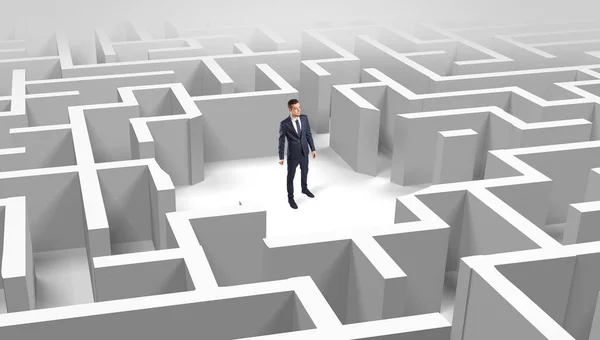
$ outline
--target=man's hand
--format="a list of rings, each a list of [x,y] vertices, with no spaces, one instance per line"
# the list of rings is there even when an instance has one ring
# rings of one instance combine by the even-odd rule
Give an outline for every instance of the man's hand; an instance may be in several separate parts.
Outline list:
[[[316,156],[316,151],[314,151],[312,152],[313,160]]]
[[[282,165],[284,164],[284,160],[282,158],[280,161],[279,159],[279,164]]]

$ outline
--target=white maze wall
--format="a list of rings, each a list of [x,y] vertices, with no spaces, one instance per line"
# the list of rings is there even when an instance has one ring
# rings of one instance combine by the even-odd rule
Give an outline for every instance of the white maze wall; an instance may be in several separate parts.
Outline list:
[[[268,26],[196,28],[165,21],[163,36],[152,36],[143,24],[131,22],[94,31],[96,63],[76,63],[67,32],[53,31],[33,42],[16,29],[4,33],[0,42],[0,339],[401,339],[405,340],[560,339],[594,340],[600,336],[600,24],[582,23],[506,26],[433,25],[419,24],[401,28],[367,23],[330,24],[282,32]],[[327,135],[329,146],[353,171],[369,178],[380,173],[378,158],[384,151],[391,155],[390,184],[398,186],[425,185],[421,190],[395,198],[394,219],[382,226],[290,237],[266,238],[268,209],[254,201],[194,210],[176,211],[176,189],[197,185],[210,177],[204,166],[213,162],[271,157],[276,165],[277,124],[286,116],[285,102],[297,96],[316,136]],[[449,316],[441,312],[449,296],[453,309]]]

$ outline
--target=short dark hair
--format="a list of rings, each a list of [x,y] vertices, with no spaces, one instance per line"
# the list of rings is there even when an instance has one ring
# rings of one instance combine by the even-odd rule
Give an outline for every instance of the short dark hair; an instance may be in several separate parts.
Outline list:
[[[296,99],[292,99],[288,101],[288,109],[292,109],[290,108],[295,104],[299,103],[300,102]]]

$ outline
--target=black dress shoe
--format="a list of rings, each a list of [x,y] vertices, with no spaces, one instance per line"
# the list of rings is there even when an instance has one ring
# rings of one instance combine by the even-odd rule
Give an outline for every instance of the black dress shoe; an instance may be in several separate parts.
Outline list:
[[[292,207],[293,209],[297,209],[298,207],[296,203],[293,198],[288,198],[288,203],[289,201],[290,207]]]
[[[302,193],[306,194],[308,197],[313,198],[314,198],[314,194],[311,193],[308,189],[304,189],[303,191],[302,189]]]

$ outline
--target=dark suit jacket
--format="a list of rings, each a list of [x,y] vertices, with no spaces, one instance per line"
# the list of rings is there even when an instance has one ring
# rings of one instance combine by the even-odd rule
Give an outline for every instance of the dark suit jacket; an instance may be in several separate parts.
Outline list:
[[[314,142],[312,136],[308,118],[306,115],[300,114],[301,134],[299,137],[293,125],[294,124],[290,116],[280,122],[279,135],[279,147],[278,145],[279,160],[284,159],[284,150],[285,140],[287,137],[288,143],[287,159],[300,159],[302,150],[304,150],[306,156],[309,154],[309,145],[312,152],[315,150]]]

